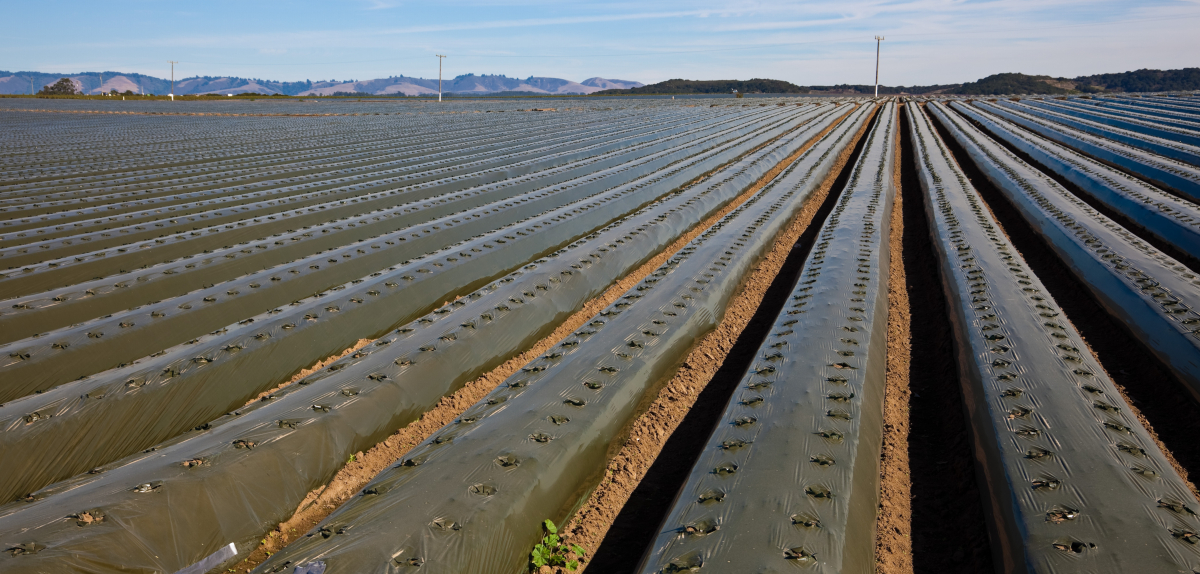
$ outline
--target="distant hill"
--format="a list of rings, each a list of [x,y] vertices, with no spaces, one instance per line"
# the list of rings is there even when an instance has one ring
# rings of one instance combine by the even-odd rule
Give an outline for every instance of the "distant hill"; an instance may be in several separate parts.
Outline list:
[[[1179,91],[1200,89],[1200,68],[1186,68],[1175,70],[1161,70],[1143,69],[1130,72],[1077,77],[1073,80],[1081,91],[1091,91],[1096,90],[1134,92]]]
[[[71,79],[77,89],[81,89],[87,93],[98,93],[116,88],[120,93],[129,90],[134,93],[169,93],[170,81],[143,75],[110,71],[75,74],[51,74],[36,72],[8,72],[0,71],[0,94],[28,94],[38,91],[64,77]]]
[[[785,81],[767,79],[735,80],[696,80],[674,79],[649,85],[631,81],[594,77],[578,82],[556,78],[530,76],[523,79],[497,75],[465,74],[443,80],[443,92],[464,95],[554,95],[579,94],[620,95],[664,94],[668,95],[745,93],[750,94],[868,95],[874,93],[874,85],[852,84],[802,86]],[[1200,90],[1200,67],[1173,70],[1143,70],[1069,78],[1009,73],[994,74],[969,83],[920,86],[879,86],[880,95],[962,94],[967,95],[1048,94]],[[197,76],[176,80],[175,94],[240,94],[247,93],[297,95],[424,95],[437,93],[439,80],[401,76],[365,80],[342,80],[283,82],[254,78]],[[30,94],[67,76],[79,89],[89,94],[106,93],[114,89],[120,92],[167,94],[171,88],[170,80],[145,75],[110,71],[63,74],[0,71],[0,94]]]
[[[624,89],[607,89],[596,93],[600,95],[639,94],[660,94],[675,95],[698,94],[729,94],[736,90],[740,93],[784,93],[799,94],[808,93],[808,89],[782,80],[754,79],[745,81],[733,80],[714,80],[702,81],[678,79],[673,79],[654,84]]]
[[[840,84],[828,86],[809,86],[810,94],[815,95],[875,95],[875,85],[862,85]],[[956,88],[959,84],[949,85],[911,86],[879,86],[879,95],[899,95],[903,94],[910,95],[940,93]]]
[[[255,78],[196,76],[176,80],[175,93],[181,95],[206,94],[238,94],[247,93],[297,95],[331,95],[337,93],[351,93],[371,95],[408,95],[437,94],[439,80],[397,76],[368,80],[282,82]],[[170,80],[141,75],[108,71],[73,74],[49,74],[37,72],[0,72],[0,94],[29,94],[64,77],[70,78],[77,88],[89,94],[107,93],[113,89],[122,92],[165,94],[171,91]],[[502,92],[516,92],[534,94],[588,94],[614,87],[640,87],[642,83],[593,77],[580,82],[548,77],[511,78],[501,75],[483,75],[467,74],[443,80],[443,92],[486,95]]]
[[[594,77],[582,81],[581,84],[585,86],[597,88],[602,90],[607,89],[627,89],[640,87],[644,84],[637,82],[608,79]]]
[[[946,90],[946,93],[970,95],[1034,94],[1062,94],[1071,93],[1074,88],[1074,84],[1065,80],[1056,80],[1048,76],[1033,76],[1017,73],[1002,73],[985,77],[975,82],[966,83],[952,89]]]
[[[600,91],[607,85],[615,85],[637,87],[642,83],[598,78],[590,78],[581,83],[562,79],[545,77],[512,78],[502,75],[484,75],[466,74],[442,81],[442,90],[446,93],[469,94],[494,94],[504,92],[513,92],[525,94],[588,94]],[[407,95],[436,94],[438,90],[438,80],[399,76],[389,78],[333,84],[315,85],[310,89],[302,91],[296,95],[330,95],[336,93],[363,93],[381,95],[400,93]]]
[[[915,86],[879,86],[880,95],[908,94],[912,95],[935,94],[991,95],[1014,94],[1051,94],[1117,92],[1179,91],[1200,90],[1200,68],[1187,68],[1178,70],[1141,70],[1119,73],[1077,77],[1073,79],[1010,73],[995,74],[973,82],[958,84]],[[699,81],[674,79],[633,89],[609,89],[596,93],[601,95],[638,94],[662,94],[666,95],[730,93],[735,89],[743,93],[785,93],[819,95],[874,95],[875,85],[850,84],[801,86],[784,81],[759,79],[744,81],[731,80]]]
[[[944,88],[939,92],[966,95],[1043,94],[1047,95],[1077,93],[1183,91],[1200,90],[1200,68],[1186,68],[1177,70],[1157,70],[1145,69],[1133,71],[1071,78],[1043,76],[1034,76],[1018,73],[1005,73],[988,76],[977,81]],[[916,91],[923,88],[919,87],[908,93],[927,93]]]

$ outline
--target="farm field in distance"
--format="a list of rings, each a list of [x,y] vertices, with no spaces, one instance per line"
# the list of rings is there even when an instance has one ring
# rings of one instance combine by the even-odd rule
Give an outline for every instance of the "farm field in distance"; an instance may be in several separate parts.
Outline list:
[[[507,573],[857,572],[1200,573],[1200,94],[1006,97],[607,97],[554,99],[131,101],[0,99],[0,545],[0,572]]]

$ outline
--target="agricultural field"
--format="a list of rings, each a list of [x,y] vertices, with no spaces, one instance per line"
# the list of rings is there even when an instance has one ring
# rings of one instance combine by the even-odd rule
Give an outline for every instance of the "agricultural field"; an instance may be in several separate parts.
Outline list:
[[[1200,96],[1145,95],[1071,98],[599,98],[559,100],[130,102],[18,99],[0,101],[0,551],[0,572],[322,573],[715,572],[1200,572],[1200,235]]]

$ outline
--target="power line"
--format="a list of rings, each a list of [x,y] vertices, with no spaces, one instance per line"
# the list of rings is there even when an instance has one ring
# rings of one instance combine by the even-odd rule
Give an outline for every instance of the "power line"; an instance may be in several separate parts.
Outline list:
[[[171,65],[171,84],[170,97],[173,102],[175,80],[174,79],[174,65],[179,61],[168,61]]]
[[[448,56],[438,54],[436,57],[439,58],[439,71],[438,84],[439,88],[438,97],[438,101],[441,102],[442,100],[442,65],[443,59]]]
[[[880,47],[881,43],[885,38],[882,36],[874,36],[877,41],[877,56],[876,63],[875,86],[875,97],[878,98],[879,78],[879,67]]]

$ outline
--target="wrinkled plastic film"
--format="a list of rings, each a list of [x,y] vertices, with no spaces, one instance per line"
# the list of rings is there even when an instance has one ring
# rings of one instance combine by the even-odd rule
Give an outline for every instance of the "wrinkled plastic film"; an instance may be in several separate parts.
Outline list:
[[[195,288],[191,277],[202,275],[208,283],[217,283],[329,249],[341,247],[404,227],[522,194],[536,185],[548,185],[565,176],[578,175],[575,170],[590,172],[607,165],[619,154],[603,153],[592,157],[495,183],[422,198],[424,194],[405,193],[400,206],[371,208],[369,201],[378,195],[366,194],[353,199],[365,207],[360,213],[323,222],[307,228],[213,250],[205,257],[159,264],[132,272],[108,276],[100,280],[86,280],[32,295],[12,298],[20,307],[0,315],[0,328],[6,341],[37,330],[44,331],[142,304],[146,301],[180,295]],[[702,118],[685,124],[657,125],[655,130],[622,143],[653,137],[667,139],[679,136],[679,132],[712,133],[719,124],[715,118]],[[60,259],[33,266],[31,271],[4,280],[6,293],[18,290],[6,284],[19,280],[26,281],[33,275],[75,263],[74,259]],[[620,150],[620,154],[646,153],[646,141]],[[40,285],[46,287],[64,282],[65,277],[52,277]],[[38,328],[29,327],[32,320],[22,321],[25,315],[36,316]]]
[[[999,106],[1021,111],[1030,115],[1061,124],[1089,134],[1105,138],[1155,153],[1196,166],[1200,166],[1200,148],[1122,129],[1059,113],[1055,111],[1027,105],[1022,102],[998,101]]]
[[[1027,104],[1057,112],[1064,115],[1087,120],[1097,123],[1145,135],[1194,146],[1200,145],[1200,135],[1191,129],[1168,126],[1160,123],[1125,117],[1113,113],[1092,109],[1082,109],[1074,105],[1060,102],[1056,100],[1047,101],[1043,100],[1026,100]]]
[[[981,123],[991,134],[1027,154],[1042,166],[1074,184],[1108,207],[1124,215],[1146,232],[1194,257],[1200,257],[1200,206],[1162,191],[1146,183],[1038,136],[1017,131],[991,114],[959,103],[952,103],[950,107],[966,117]]]
[[[830,573],[873,572],[875,516],[878,505],[884,388],[886,370],[890,220],[895,191],[893,176],[899,123],[894,102],[882,107],[850,178],[825,224],[790,296],[729,403],[643,561],[640,572],[782,572],[793,568]]]
[[[1123,322],[1196,396],[1200,396],[1200,311],[1200,279],[1187,268],[1098,212],[1045,175],[1038,171],[938,104],[931,104],[929,108],[934,116],[943,123],[979,168],[1016,208],[1026,222],[1043,236],[1049,245],[1109,313]]]
[[[1175,128],[1181,128],[1196,131],[1200,126],[1200,116],[1119,104],[1107,102],[1073,99],[1068,103],[1073,107],[1086,111],[1098,111],[1120,117],[1133,119],[1152,124],[1159,124]]]
[[[350,454],[369,447],[434,405],[440,397],[543,337],[568,314],[732,198],[803,143],[842,116],[842,109],[769,148],[751,155],[699,185],[675,193],[633,215],[446,306],[259,403],[226,416],[154,449],[36,493],[36,501],[0,507],[0,542],[32,539],[48,548],[40,556],[53,562],[72,556],[91,564],[136,565],[169,571],[200,559],[208,551],[232,540],[241,548],[252,547],[263,532],[288,517],[310,490],[325,483]],[[80,531],[73,522],[55,518],[81,505],[99,509],[112,519]],[[205,541],[192,546],[175,547],[175,538]],[[142,493],[135,490],[141,484],[160,485]],[[154,517],[132,523],[126,516]]]
[[[241,202],[257,195],[253,193],[223,194],[226,186],[244,182],[260,192],[287,186],[280,182],[286,176],[289,184],[300,180],[314,183],[349,169],[369,166],[372,170],[412,164],[443,168],[494,156],[517,157],[518,153],[567,141],[579,142],[624,133],[633,133],[673,122],[684,122],[698,118],[659,115],[628,122],[617,121],[606,128],[590,122],[572,122],[534,127],[519,125],[505,131],[506,143],[497,142],[496,128],[464,137],[461,133],[442,139],[416,130],[384,142],[372,139],[379,134],[363,133],[360,145],[350,147],[332,140],[317,154],[300,150],[293,153],[249,157],[240,162],[212,162],[198,169],[181,169],[177,166],[118,172],[101,178],[86,179],[57,174],[58,179],[15,196],[0,184],[0,205],[17,217],[6,226],[5,232],[84,219],[98,215],[109,216],[135,214],[147,206],[182,206],[187,209],[200,198],[219,197],[224,202]],[[154,182],[154,190],[138,190],[137,183]],[[21,205],[16,197],[38,202]],[[85,196],[68,199],[68,191]],[[12,236],[0,233],[0,241],[7,241]],[[185,215],[188,211],[177,211],[175,215]],[[78,188],[69,184],[79,182]]]
[[[0,479],[8,499],[145,448],[220,416],[287,378],[300,367],[295,357],[324,357],[338,352],[361,338],[374,338],[459,293],[467,292],[549,250],[551,246],[562,245],[621,216],[790,129],[803,120],[792,119],[738,143],[729,143],[586,201],[555,210],[408,263],[344,284],[284,307],[256,315],[138,363],[8,403],[0,410],[0,456],[39,461]],[[104,427],[105,433],[89,432]]]
[[[1121,142],[1090,134],[1007,107],[998,107],[988,103],[976,101],[974,106],[1059,143],[1065,145],[1141,178],[1156,185],[1173,190],[1194,201],[1200,200],[1200,169],[1188,163],[1141,149]]]
[[[143,224],[125,224],[126,216],[113,221],[107,217],[65,226],[63,231],[53,229],[7,237],[0,258],[9,266],[23,266],[52,257],[78,256],[111,247],[115,251],[89,265],[67,264],[58,275],[91,277],[84,272],[107,274],[122,265],[128,268],[162,260],[163,253],[186,254],[205,248],[259,238],[267,234],[302,225],[320,223],[333,216],[354,214],[360,210],[362,199],[383,200],[384,205],[393,204],[402,195],[428,196],[524,175],[589,155],[589,149],[604,147],[600,144],[587,145],[586,137],[564,145],[543,147],[533,153],[508,153],[458,165],[443,161],[445,168],[429,170],[427,164],[389,169],[385,166],[340,170],[334,179],[287,186],[271,195],[286,194],[240,206],[173,217],[162,217],[157,210],[148,210],[145,215],[157,219]],[[242,177],[229,182],[243,184],[225,188],[219,197],[228,197],[238,192],[251,192],[262,186],[242,183]],[[174,240],[165,245],[152,241],[164,233],[188,234],[187,248]],[[152,248],[123,252],[118,248],[133,241],[143,241]],[[20,275],[5,274],[16,281],[0,283],[7,292],[9,282],[22,283],[23,269]],[[109,229],[80,233],[76,230],[100,225]],[[193,226],[206,223],[204,232],[197,235]],[[362,197],[369,192],[376,192],[374,197]],[[379,193],[398,190],[403,193]]]
[[[366,245],[352,245],[315,254],[218,285],[213,285],[170,299],[9,343],[0,347],[0,374],[7,383],[0,387],[0,400],[10,400],[128,362],[225,326],[266,309],[276,307],[379,270],[397,261],[404,261],[556,209],[561,209],[636,180],[714,145],[703,142],[700,149],[686,141],[643,158],[597,171],[588,177],[545,187],[536,187],[520,195],[380,235]],[[745,137],[758,123],[722,130],[723,135]]]
[[[21,263],[20,273],[7,272],[0,280],[0,291],[7,297],[87,280],[97,275],[111,275],[115,270],[172,261],[172,257],[192,255],[206,248],[228,249],[233,239],[220,246],[212,244],[216,240],[225,241],[230,232],[255,234],[241,239],[253,241],[281,232],[291,235],[296,228],[318,229],[332,227],[331,220],[362,215],[366,209],[400,211],[399,220],[414,215],[408,210],[414,203],[439,202],[448,195],[471,196],[474,191],[526,191],[539,182],[556,182],[579,176],[577,169],[611,158],[638,152],[640,145],[622,149],[619,134],[602,133],[581,139],[589,146],[528,158],[519,153],[505,154],[492,161],[466,166],[460,171],[437,168],[439,162],[410,174],[401,173],[366,184],[362,183],[275,200],[261,201],[247,207],[263,208],[270,212],[219,225],[212,225],[136,242],[129,242],[117,248],[97,249],[93,242],[107,235],[126,234],[152,225],[127,225],[111,230],[40,242],[4,251],[10,265]],[[152,226],[160,232],[171,229],[168,225],[206,223],[206,218],[199,215],[154,221]],[[65,244],[85,249],[70,256],[45,259]],[[11,259],[32,249],[38,254],[35,263]],[[295,202],[310,196],[322,202],[301,208]],[[435,213],[455,203],[421,206]],[[716,118],[717,126],[733,122],[738,118]],[[308,244],[322,244],[324,237],[309,238]],[[340,196],[333,191],[343,189],[349,196]],[[316,220],[304,220],[314,214],[321,216]],[[309,184],[298,186],[308,191]]]
[[[997,572],[1184,572],[1199,563],[1200,551],[1185,536],[1197,528],[1194,497],[1130,409],[1051,296],[1009,242],[920,109],[909,109],[914,153],[948,304],[958,365],[991,535]],[[948,112],[930,105],[945,123]]]
[[[410,452],[402,463],[378,475],[357,497],[339,509],[304,537],[270,558],[257,571],[280,571],[317,560],[330,572],[507,572],[521,569],[546,517],[559,521],[571,513],[603,476],[604,464],[629,421],[657,386],[669,377],[696,340],[715,326],[742,279],[821,182],[870,110],[861,109],[751,199],[740,206],[547,355],[531,363],[458,419]]]

